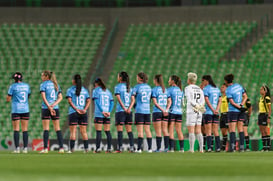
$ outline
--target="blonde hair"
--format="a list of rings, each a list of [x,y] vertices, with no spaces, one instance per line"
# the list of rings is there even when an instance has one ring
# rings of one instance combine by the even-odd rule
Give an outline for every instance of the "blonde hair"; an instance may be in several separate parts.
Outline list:
[[[48,77],[50,81],[51,80],[53,82],[55,90],[58,92],[59,90],[58,84],[55,73],[53,72],[51,72],[47,70],[45,70],[44,72],[43,70],[43,75]]]
[[[186,75],[188,76],[188,79],[191,83],[195,84],[197,80],[197,78],[198,78],[196,73],[190,72]]]

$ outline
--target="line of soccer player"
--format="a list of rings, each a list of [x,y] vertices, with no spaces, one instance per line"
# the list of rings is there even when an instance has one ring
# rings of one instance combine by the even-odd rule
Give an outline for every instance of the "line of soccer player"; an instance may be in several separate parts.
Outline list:
[[[215,152],[221,151],[221,146],[219,134],[219,117],[220,113],[220,126],[223,137],[222,150],[226,150],[227,136],[229,131],[230,145],[229,151],[235,151],[236,139],[235,128],[237,127],[239,138],[240,151],[244,151],[244,140],[246,140],[246,149],[249,149],[249,137],[247,134],[247,128],[252,108],[244,88],[239,84],[233,82],[234,76],[230,73],[223,78],[225,82],[219,90],[210,75],[204,75],[202,78],[202,83],[200,87],[196,85],[197,77],[196,73],[188,73],[187,85],[183,92],[181,80],[178,76],[174,75],[170,76],[168,81],[169,89],[165,88],[163,76],[159,74],[154,76],[154,83],[155,87],[153,89],[147,84],[148,78],[146,74],[142,72],[137,74],[137,85],[131,89],[129,76],[126,72],[118,72],[118,84],[116,85],[114,93],[117,99],[115,118],[115,123],[118,134],[118,146],[116,152],[122,152],[123,136],[123,125],[125,125],[130,144],[130,152],[142,153],[143,149],[143,140],[145,131],[148,147],[147,153],[156,152],[174,152],[174,128],[176,132],[179,142],[180,152],[184,152],[184,139],[182,131],[182,105],[186,102],[186,124],[189,134],[190,152],[194,152],[194,145],[196,137],[199,143],[199,151],[203,152],[206,144],[208,153],[212,151],[212,132],[215,138]],[[47,71],[43,71],[41,76],[42,82],[40,86],[40,90],[43,102],[41,114],[43,125],[43,131],[44,149],[39,153],[48,153],[49,126],[50,120],[52,120],[59,144],[59,152],[64,154],[62,135],[59,124],[59,109],[58,104],[62,99],[62,91],[53,72]],[[70,150],[67,152],[71,154],[74,150],[76,135],[77,125],[79,125],[84,145],[85,152],[88,152],[88,138],[86,130],[88,125],[87,116],[87,110],[91,102],[88,90],[82,86],[81,75],[75,74],[72,80],[72,86],[67,90],[66,95],[69,105]],[[22,153],[27,153],[29,112],[28,99],[31,93],[30,86],[26,83],[22,82],[23,76],[20,72],[16,72],[12,77],[16,81],[10,87],[8,91],[7,101],[12,101],[12,122],[14,133],[14,140],[15,148],[14,153],[20,153],[19,142],[19,136],[20,120],[22,128],[24,148]],[[107,138],[107,153],[111,152],[112,138],[110,130],[110,115],[114,107],[114,101],[112,95],[101,78],[96,78],[92,95],[95,107],[94,116],[94,123],[96,131],[96,149],[94,153],[100,153],[102,125]],[[270,89],[264,84],[260,89],[259,113],[258,122],[262,136],[263,144],[263,150],[270,150],[270,134],[267,127],[270,122],[271,116],[271,110]],[[153,109],[152,120],[156,135],[156,150],[152,150],[152,136],[150,128],[151,121],[150,114],[150,105],[151,99],[154,104]],[[134,139],[132,131],[133,118],[132,109],[134,109],[134,124],[136,125],[138,138],[137,145],[137,149],[134,148]],[[164,149],[161,151],[162,133],[164,138]]]

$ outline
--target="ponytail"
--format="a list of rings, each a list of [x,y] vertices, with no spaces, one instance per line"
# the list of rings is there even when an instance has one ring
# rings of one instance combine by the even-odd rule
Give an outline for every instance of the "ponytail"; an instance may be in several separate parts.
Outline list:
[[[171,80],[175,81],[174,82],[180,89],[182,92],[182,82],[180,78],[181,77],[179,77],[176,75],[172,75],[171,78]]]
[[[162,74],[158,74],[156,75],[155,75],[154,79],[155,79],[158,84],[159,84],[162,89],[163,93],[165,92],[165,88]]]
[[[105,84],[101,78],[96,78],[93,84],[95,87],[95,83],[99,85],[97,86],[100,86],[105,92],[106,88]]]
[[[58,84],[55,73],[53,72],[51,72],[47,70],[45,70],[44,72],[43,70],[43,75],[48,77],[50,81],[51,80],[53,82],[55,90],[58,92],[59,90]]]
[[[148,82],[148,78],[146,74],[142,72],[138,73],[137,76],[144,82],[142,83],[147,83]]]
[[[81,76],[79,74],[75,74],[73,78],[76,84],[76,91],[75,92],[76,96],[79,96],[81,92],[82,86]]]
[[[121,81],[126,82],[126,86],[128,94],[130,91],[130,82],[129,77],[127,73],[128,72],[120,72],[119,75],[120,78],[121,76]]]
[[[263,85],[263,87],[266,92],[265,97],[268,97],[266,96],[271,97],[270,90],[268,86],[267,85]]]

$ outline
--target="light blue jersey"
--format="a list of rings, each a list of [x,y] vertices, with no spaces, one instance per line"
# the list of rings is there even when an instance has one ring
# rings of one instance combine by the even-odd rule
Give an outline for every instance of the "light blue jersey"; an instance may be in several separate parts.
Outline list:
[[[12,113],[28,113],[29,111],[29,106],[28,99],[31,92],[30,86],[26,83],[21,82],[19,83],[14,83],[9,87],[8,94],[10,96],[12,96]]]
[[[119,95],[121,100],[125,107],[126,108],[128,108],[130,106],[131,100],[132,91],[130,88],[129,92],[127,92],[126,83],[119,83],[115,88],[115,95]],[[117,112],[124,112],[124,111],[119,102],[117,102],[116,111]]]
[[[83,110],[85,108],[86,104],[86,100],[91,98],[90,97],[88,90],[83,87],[82,86],[81,91],[79,96],[76,95],[76,86],[73,86],[68,89],[66,94],[66,98],[70,98],[72,99],[72,103],[76,106],[77,109]],[[70,105],[69,108],[69,114],[75,113],[77,111],[75,110],[74,110]]]
[[[244,92],[245,94],[245,90],[240,84],[236,83],[234,84],[233,84],[227,87],[226,92],[227,99],[233,99],[234,103],[238,104],[239,105],[241,104],[243,97]],[[235,107],[229,102],[228,106],[229,112],[240,112],[240,110],[239,110]]]
[[[55,89],[54,84],[51,80],[48,80],[41,83],[40,88],[40,92],[45,92],[46,99],[50,105],[54,103],[57,99],[58,98],[58,94],[62,93],[61,92],[60,86],[58,84],[59,89],[58,91]],[[48,108],[44,102],[43,100],[42,105],[42,109],[48,109]],[[53,108],[55,109],[59,109],[59,106],[57,105]]]
[[[150,106],[151,92],[151,88],[148,84],[144,83],[140,84],[138,84],[133,88],[132,95],[135,96],[136,103],[135,112],[136,113],[146,114],[150,114]]]
[[[212,85],[209,85],[205,86],[203,90],[205,98],[206,97],[208,97],[210,103],[214,109],[216,109],[218,104],[219,99],[221,96],[220,89],[216,87],[210,86]],[[206,112],[204,114],[214,115],[212,111],[206,103]]]
[[[179,87],[175,86],[171,86],[173,87],[168,88],[168,98],[171,98],[172,102],[169,113],[175,114],[182,115],[182,102],[184,94],[183,91],[181,91]]]
[[[111,93],[107,88],[105,91],[100,87],[98,87],[94,89],[92,94],[92,98],[95,102],[95,113],[94,111],[95,117],[101,118],[105,118],[104,117],[102,113],[103,112],[111,112],[113,108],[113,98]]]
[[[162,109],[166,110],[168,95],[168,92],[166,88],[164,94],[163,91],[161,87],[162,86],[157,86],[152,89],[152,94],[151,98],[156,98],[157,102],[161,108],[164,108]],[[153,112],[162,112],[159,108],[154,105],[153,108]]]

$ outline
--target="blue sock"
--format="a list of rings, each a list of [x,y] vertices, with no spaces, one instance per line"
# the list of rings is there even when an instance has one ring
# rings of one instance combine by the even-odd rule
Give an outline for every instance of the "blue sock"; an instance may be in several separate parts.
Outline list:
[[[86,150],[88,150],[88,140],[83,140],[84,148]]]
[[[170,149],[170,150],[174,150],[174,139],[169,139]]]
[[[237,148],[235,148],[236,144],[236,137],[235,132],[230,132],[230,145],[231,151],[233,151]]]
[[[180,146],[180,150],[184,150],[184,140],[179,140]]]
[[[123,132],[122,131],[118,131],[118,149],[120,152],[122,148],[123,138]]]
[[[56,132],[58,141],[59,143],[59,147],[60,149],[63,148],[63,141],[62,132],[60,130]]]
[[[162,137],[156,137],[157,150],[160,150],[161,148]]]
[[[74,149],[75,144],[75,140],[70,140],[70,150],[73,151]]]
[[[142,150],[142,148],[143,138],[142,137],[138,137],[138,150]]]
[[[19,146],[19,131],[14,131],[14,140],[15,148],[16,150]]]
[[[207,149],[212,149],[211,147],[212,143],[211,145],[212,139],[212,137],[211,136],[207,136],[206,140],[207,138]]]
[[[96,149],[97,151],[100,147],[101,141],[101,131],[96,131]]]
[[[169,136],[164,136],[164,145],[165,149],[168,149],[169,147]]]
[[[244,132],[240,132],[239,134],[239,138],[240,140],[239,139],[240,145],[240,150],[244,150]]]
[[[130,143],[130,147],[133,147],[134,145],[134,137],[132,132],[128,132],[129,141]]]
[[[107,138],[107,150],[111,150],[112,137],[110,131],[105,131]]]
[[[49,132],[48,130],[44,130],[43,138],[44,144],[44,149],[47,149],[48,148],[48,144]]]
[[[145,138],[147,139],[148,149],[149,150],[151,150],[152,146],[152,138]]]
[[[220,136],[215,136],[215,143],[216,149],[214,150],[220,149]]]
[[[28,131],[24,131],[23,134],[23,140],[24,148],[27,148],[28,146]]]

